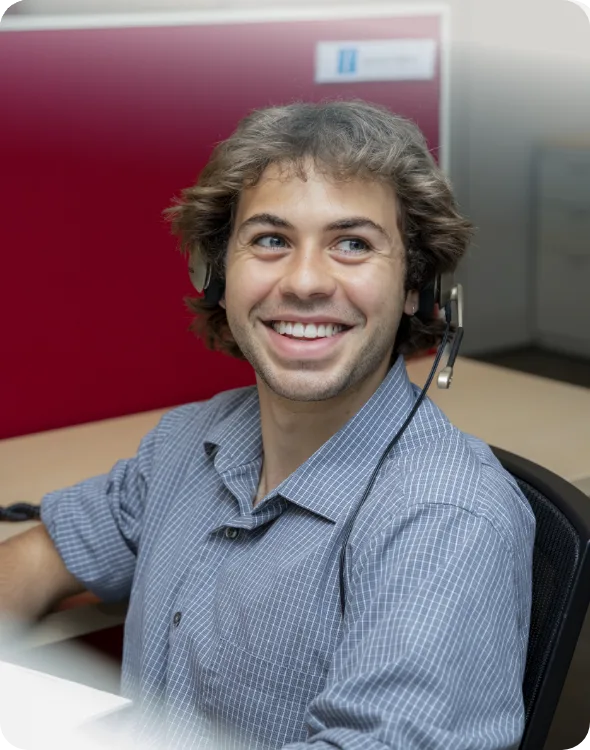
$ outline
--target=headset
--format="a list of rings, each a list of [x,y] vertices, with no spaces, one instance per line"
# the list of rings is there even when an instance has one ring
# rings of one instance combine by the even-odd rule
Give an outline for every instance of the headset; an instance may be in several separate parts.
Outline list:
[[[453,274],[438,275],[419,292],[419,303],[416,316],[425,322],[432,319],[436,314],[437,309],[445,314],[447,321],[447,328],[439,349],[444,349],[449,337],[452,318],[451,305],[456,306],[456,326],[446,366],[439,374],[437,381],[438,387],[448,389],[452,381],[454,364],[463,338],[463,293],[461,284],[455,284]],[[219,304],[225,291],[224,282],[214,274],[212,264],[205,260],[199,250],[193,249],[189,254],[189,277],[197,292],[204,295],[205,301],[210,304]],[[438,366],[440,356],[435,362],[435,370]]]
[[[438,314],[444,314],[446,327],[428,378],[407,417],[382,454],[369,480],[362,496],[343,530],[343,541],[341,547],[339,566],[339,592],[341,615],[344,619],[346,599],[345,571],[346,567],[346,551],[354,523],[372,488],[384,461],[410,424],[426,395],[451,335],[451,328],[453,321],[453,306],[456,311],[456,323],[452,337],[452,341],[446,365],[438,375],[437,384],[439,388],[448,389],[452,382],[455,361],[458,355],[463,336],[463,292],[461,284],[456,283],[452,274],[438,275],[419,292],[419,304],[416,316],[425,322],[433,319]],[[189,276],[194,287],[204,298],[207,303],[218,304],[224,293],[224,282],[215,275],[211,264],[204,259],[199,250],[193,249],[189,254]]]

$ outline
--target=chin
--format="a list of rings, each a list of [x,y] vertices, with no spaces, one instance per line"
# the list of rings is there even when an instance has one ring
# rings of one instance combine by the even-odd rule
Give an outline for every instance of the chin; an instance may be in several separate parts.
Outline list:
[[[260,378],[273,393],[287,400],[303,402],[325,401],[339,396],[348,390],[354,383],[353,373],[344,372],[329,374],[322,372],[313,372],[302,370],[294,372],[282,372],[270,371],[265,368],[256,372]]]
[[[364,346],[358,350],[341,351],[339,355],[330,360],[302,360],[285,362],[276,358],[262,346],[247,336],[236,336],[239,328],[231,331],[244,356],[250,363],[257,374],[259,385],[263,384],[271,392],[282,398],[295,402],[315,402],[326,401],[363,388],[364,382],[372,380],[381,369],[385,372],[384,364],[390,360],[393,343],[389,337],[368,338]]]

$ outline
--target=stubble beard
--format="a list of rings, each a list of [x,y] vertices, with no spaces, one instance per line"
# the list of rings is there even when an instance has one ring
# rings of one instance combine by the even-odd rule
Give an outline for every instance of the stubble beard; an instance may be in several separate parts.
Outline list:
[[[317,369],[316,363],[303,360],[294,363],[288,371],[281,371],[271,363],[260,346],[246,328],[239,325],[231,325],[232,334],[244,356],[251,365],[262,382],[275,394],[285,399],[298,402],[313,402],[329,400],[356,389],[373,373],[381,366],[385,358],[389,360],[395,339],[395,333],[388,327],[381,326],[366,343],[354,356],[354,360],[333,366],[335,371]]]

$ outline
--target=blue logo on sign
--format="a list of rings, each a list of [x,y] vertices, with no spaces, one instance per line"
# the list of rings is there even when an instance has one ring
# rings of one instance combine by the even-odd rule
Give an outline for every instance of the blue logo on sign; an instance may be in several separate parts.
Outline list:
[[[340,49],[338,56],[338,74],[353,74],[357,72],[358,50],[354,49]]]

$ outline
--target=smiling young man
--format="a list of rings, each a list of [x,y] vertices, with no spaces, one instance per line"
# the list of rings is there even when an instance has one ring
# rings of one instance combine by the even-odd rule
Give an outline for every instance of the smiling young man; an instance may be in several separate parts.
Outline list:
[[[244,191],[236,211],[234,230],[229,240],[225,272],[226,298],[221,301],[234,340],[257,373],[263,445],[274,446],[264,451],[257,500],[262,499],[300,466],[371,398],[389,370],[397,330],[402,311],[411,316],[417,307],[418,291],[404,292],[405,266],[404,248],[397,222],[396,197],[391,187],[369,180],[337,181],[317,171],[309,158],[301,164],[304,180],[288,165],[271,163],[256,186]]]
[[[35,616],[55,598],[87,587],[109,601],[131,596],[125,636],[123,691],[137,706],[137,736],[143,745],[158,741],[178,749],[239,743],[247,747],[331,750],[503,750],[517,746],[524,727],[522,688],[529,625],[534,517],[524,497],[484,444],[459,432],[427,398],[381,466],[380,457],[415,405],[419,390],[408,381],[403,356],[440,341],[441,321],[418,310],[419,291],[438,274],[453,270],[468,245],[471,230],[416,126],[382,108],[358,101],[284,106],[253,112],[217,147],[199,179],[170,210],[174,227],[196,264],[208,264],[221,295],[192,300],[197,329],[212,346],[248,360],[256,371],[256,385],[172,410],[142,442],[136,457],[118,462],[109,474],[44,497],[41,527],[0,548],[0,564],[12,562],[14,573],[0,588],[0,602],[20,615]],[[10,582],[18,575],[33,591],[28,604],[10,597]],[[380,469],[359,514],[354,515],[376,466]]]

